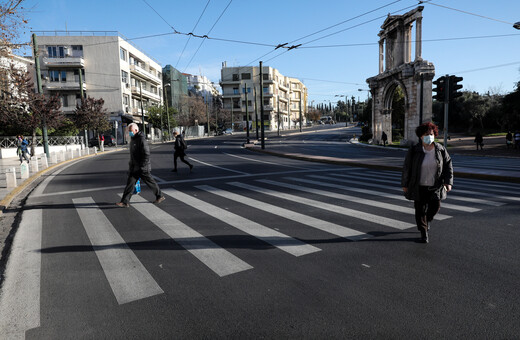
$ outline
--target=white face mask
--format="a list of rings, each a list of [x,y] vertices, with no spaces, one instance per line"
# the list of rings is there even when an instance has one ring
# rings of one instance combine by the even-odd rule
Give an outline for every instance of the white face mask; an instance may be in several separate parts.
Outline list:
[[[422,137],[422,141],[426,144],[429,145],[433,143],[434,141],[434,136],[432,135],[426,135]]]

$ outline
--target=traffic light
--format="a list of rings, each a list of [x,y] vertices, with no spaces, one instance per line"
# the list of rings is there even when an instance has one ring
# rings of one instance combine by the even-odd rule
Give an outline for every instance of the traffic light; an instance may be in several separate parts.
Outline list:
[[[449,99],[450,101],[455,98],[462,96],[462,92],[458,92],[458,90],[462,88],[464,86],[461,84],[457,84],[458,82],[463,80],[463,77],[459,77],[452,75],[449,78]]]
[[[436,100],[443,102],[445,101],[446,78],[446,77],[447,76],[443,76],[432,82],[437,86],[433,88],[433,92],[437,93],[432,98]]]

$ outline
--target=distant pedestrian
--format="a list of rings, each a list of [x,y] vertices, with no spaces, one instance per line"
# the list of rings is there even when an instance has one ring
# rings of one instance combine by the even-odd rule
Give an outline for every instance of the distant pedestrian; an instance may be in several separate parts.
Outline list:
[[[512,131],[508,131],[508,133],[506,135],[506,143],[507,149],[508,149],[513,146],[513,136],[511,132]]]
[[[382,135],[382,140],[385,147],[386,147],[387,142],[388,138],[385,132],[383,130]]]
[[[100,135],[99,136],[100,146],[100,150],[103,151],[104,149],[104,143],[105,139],[103,134],[102,134]]]
[[[517,130],[515,133],[514,138],[515,145],[515,149],[520,149],[520,131]]]
[[[402,188],[406,198],[410,200],[414,200],[415,216],[417,227],[421,234],[420,242],[425,243],[429,242],[429,233],[431,222],[440,209],[440,201],[446,198],[447,192],[451,191],[453,183],[453,169],[451,159],[446,149],[439,143],[433,142],[438,133],[438,128],[435,124],[428,122],[417,127],[415,131],[421,141],[409,149],[404,162],[401,183]]]
[[[480,150],[483,150],[484,143],[483,142],[483,137],[480,132],[477,132],[475,137],[474,141],[476,144],[477,151],[478,150],[480,146]]]
[[[131,138],[130,143],[130,158],[127,182],[121,201],[115,204],[120,207],[129,207],[129,202],[138,179],[147,184],[147,185],[153,192],[156,198],[153,203],[158,204],[165,200],[159,187],[151,174],[150,151],[148,144],[143,133],[139,131],[138,126],[134,123],[130,123],[128,127],[129,134]]]
[[[177,158],[180,158],[182,162],[188,165],[191,171],[193,167],[193,165],[188,162],[184,157],[186,156],[185,150],[187,149],[187,145],[182,135],[175,131],[174,134],[175,141],[174,146],[174,169],[170,170],[173,172],[177,172]]]
[[[25,139],[23,135],[18,135],[17,138],[17,155],[19,156],[20,162],[21,163],[22,163],[24,158],[29,164],[30,160],[30,154],[27,147],[28,147],[29,143],[26,138]]]

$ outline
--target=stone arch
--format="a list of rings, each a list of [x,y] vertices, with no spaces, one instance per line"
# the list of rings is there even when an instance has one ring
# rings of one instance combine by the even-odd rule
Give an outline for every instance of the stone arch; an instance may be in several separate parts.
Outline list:
[[[382,130],[386,132],[388,139],[389,144],[397,138],[394,134],[394,126],[396,122],[394,120],[394,112],[393,101],[395,93],[398,88],[402,89],[404,97],[404,108],[405,112],[402,124],[403,131],[406,131],[406,116],[407,108],[409,107],[408,102],[408,97],[407,89],[405,85],[402,81],[395,79],[387,84],[384,89],[383,94],[383,104],[384,102],[383,110],[387,112],[389,120],[388,126],[384,126]]]
[[[390,16],[386,19],[379,34],[380,39],[379,58],[379,75],[367,79],[373,99],[372,106],[372,123],[373,143],[377,144],[381,143],[381,135],[384,130],[391,142],[392,116],[391,118],[393,94],[398,86],[403,89],[405,100],[405,112],[402,144],[414,143],[416,138],[414,131],[416,126],[423,122],[431,120],[432,114],[432,80],[435,74],[433,64],[422,59],[421,51],[422,12],[423,5],[403,15]],[[415,21],[416,25],[415,60],[411,60],[412,32],[412,25]]]

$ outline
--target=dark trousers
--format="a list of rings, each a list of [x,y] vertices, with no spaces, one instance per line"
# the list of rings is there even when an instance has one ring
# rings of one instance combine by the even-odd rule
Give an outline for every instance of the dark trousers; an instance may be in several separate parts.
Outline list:
[[[133,193],[136,183],[139,178],[152,190],[156,198],[162,197],[162,193],[159,187],[153,177],[152,177],[150,172],[137,172],[135,173],[131,173],[128,177],[126,186],[122,197],[121,202],[128,204]]]
[[[414,201],[415,213],[415,218],[418,230],[426,230],[428,226],[428,222],[432,221],[434,217],[440,209],[440,201],[435,198],[433,192],[429,190],[429,187],[425,186],[419,186],[419,195],[420,199]]]
[[[175,151],[174,154],[174,168],[176,171],[177,167],[177,158],[180,158],[181,161],[191,167],[191,164],[183,158],[186,156],[184,152],[182,151]]]

